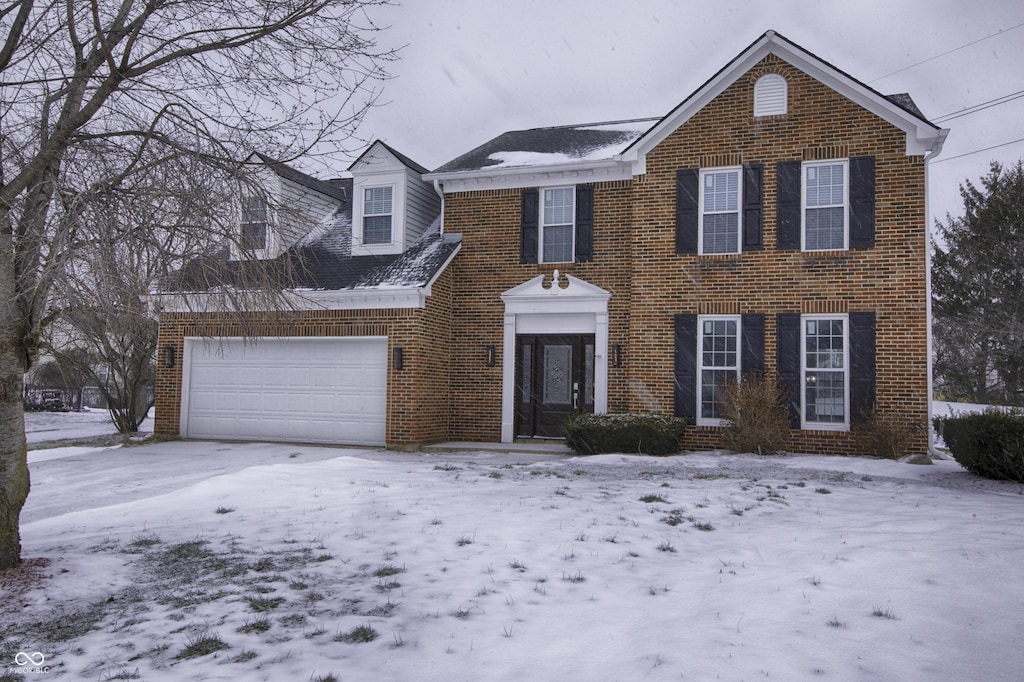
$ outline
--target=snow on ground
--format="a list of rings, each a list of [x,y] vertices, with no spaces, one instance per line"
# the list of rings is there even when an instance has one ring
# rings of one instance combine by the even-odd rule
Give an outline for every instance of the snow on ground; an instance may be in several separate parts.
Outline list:
[[[80,412],[26,412],[24,416],[27,442],[31,445],[36,443],[74,438],[86,438],[118,434],[107,409],[94,409]],[[151,418],[146,418],[139,431],[151,433],[153,429]]]
[[[49,674],[24,679],[313,680],[1018,680],[1024,676],[1024,652],[1018,642],[1024,623],[1024,485],[977,480],[950,460],[928,467],[877,460],[807,456],[764,458],[703,453],[666,458],[615,455],[578,458],[487,453],[431,455],[264,444],[171,442],[37,459],[30,464],[35,483],[22,531],[28,581],[0,581],[0,661],[11,662],[18,652],[43,654]]]

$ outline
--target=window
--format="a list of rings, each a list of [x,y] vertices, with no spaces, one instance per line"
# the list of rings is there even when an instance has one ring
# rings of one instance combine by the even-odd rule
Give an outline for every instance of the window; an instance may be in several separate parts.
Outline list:
[[[542,263],[566,262],[572,262],[574,258],[575,204],[575,187],[544,189],[541,217],[541,247]]]
[[[787,114],[788,100],[788,91],[787,82],[784,77],[778,74],[767,74],[758,79],[754,87],[754,117],[781,115]]]
[[[740,252],[740,212],[739,208],[740,186],[740,168],[702,170],[700,174],[701,182],[700,199],[700,254],[734,254]]]
[[[847,248],[848,180],[848,162],[844,160],[819,163],[804,163],[803,168],[803,247],[805,251],[840,250]]]
[[[248,195],[241,198],[241,233],[240,248],[244,251],[252,251],[265,250],[267,243],[268,206],[265,197],[257,195]]]
[[[721,405],[724,395],[723,391],[729,381],[738,381],[740,377],[740,354],[739,349],[740,321],[738,317],[709,317],[701,316],[698,322],[698,347],[699,359],[698,386],[699,404],[698,425],[718,425],[721,418]]]
[[[369,187],[364,189],[363,202],[363,222],[362,241],[364,245],[379,244],[390,244],[392,240],[392,226],[393,206],[392,201],[393,189],[390,185],[381,187]]]
[[[802,410],[802,420],[805,427],[828,429],[846,429],[849,425],[848,411],[849,399],[849,345],[847,341],[847,319],[843,317],[803,316],[802,321],[802,360],[801,393],[803,397]]]

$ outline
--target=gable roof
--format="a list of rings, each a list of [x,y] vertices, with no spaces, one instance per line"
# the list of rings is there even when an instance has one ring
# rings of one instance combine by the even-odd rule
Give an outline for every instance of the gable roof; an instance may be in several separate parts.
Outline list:
[[[344,179],[336,179],[327,181],[321,180],[305,173],[285,163],[272,158],[259,152],[254,152],[253,156],[257,157],[263,165],[271,170],[280,177],[340,201],[345,202],[349,200],[351,183],[349,182],[347,191]]]
[[[623,160],[643,162],[644,155],[677,129],[769,54],[773,54],[905,132],[907,154],[939,153],[948,131],[926,120],[907,95],[897,95],[890,99],[774,31],[768,30],[665,116],[624,152]]]
[[[928,121],[907,93],[885,96],[777,33],[768,30],[667,114],[661,117],[593,124],[572,125],[507,132],[446,163],[427,175],[427,179],[445,181],[446,192],[513,184],[519,180],[531,184],[555,184],[589,176],[592,180],[628,178],[644,172],[646,154],[769,54],[773,54],[906,132],[907,154],[939,153],[948,131]]]
[[[420,174],[425,174],[430,171],[410,158],[378,139],[371,143],[367,148],[356,160],[352,162],[348,168],[349,171],[356,167],[369,155],[373,153],[375,147],[381,147],[394,157],[401,163],[407,167]]]

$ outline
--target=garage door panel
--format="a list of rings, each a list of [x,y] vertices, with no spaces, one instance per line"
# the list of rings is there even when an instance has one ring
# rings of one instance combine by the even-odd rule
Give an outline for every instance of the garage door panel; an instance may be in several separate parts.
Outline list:
[[[196,438],[252,439],[382,445],[385,441],[387,360],[387,340],[379,337],[355,338],[319,338],[261,339],[255,344],[232,338],[215,340],[211,343],[190,339],[187,372],[187,409],[183,411],[183,434]]]

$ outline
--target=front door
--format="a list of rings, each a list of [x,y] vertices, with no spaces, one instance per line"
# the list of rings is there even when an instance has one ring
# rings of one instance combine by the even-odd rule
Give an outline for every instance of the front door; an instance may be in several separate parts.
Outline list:
[[[570,414],[576,411],[594,412],[594,335],[523,335],[516,338],[516,437],[561,438],[561,422]]]

